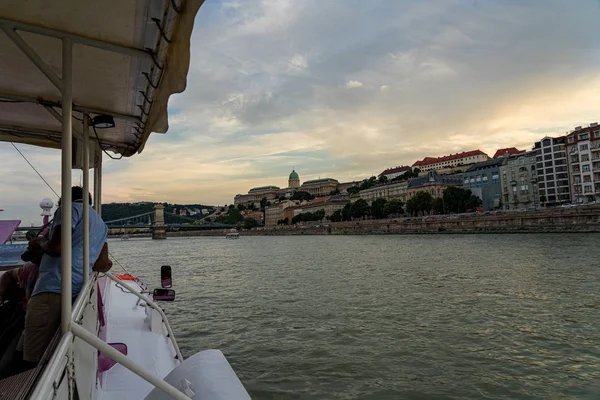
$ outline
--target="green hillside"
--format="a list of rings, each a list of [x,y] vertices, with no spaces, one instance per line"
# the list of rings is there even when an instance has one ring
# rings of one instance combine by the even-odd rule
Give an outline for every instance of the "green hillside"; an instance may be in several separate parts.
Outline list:
[[[108,221],[120,219],[151,212],[154,208],[154,202],[138,202],[136,203],[110,203],[102,205],[102,216],[103,220]],[[198,204],[178,204],[162,203],[165,208],[165,214],[172,214],[174,209],[180,210],[182,208],[186,208],[190,210],[199,209],[197,210],[208,209],[212,212],[214,208],[213,206]],[[201,218],[203,215],[187,216],[191,218]]]

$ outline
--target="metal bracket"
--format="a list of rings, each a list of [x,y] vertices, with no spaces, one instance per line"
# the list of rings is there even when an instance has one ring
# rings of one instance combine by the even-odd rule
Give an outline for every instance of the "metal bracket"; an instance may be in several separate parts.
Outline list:
[[[0,23],[0,27],[13,42],[34,64],[57,88],[62,94],[63,88],[63,81],[39,56],[25,41],[16,31],[14,27],[7,26],[4,24]]]
[[[7,19],[3,18],[0,18],[0,26],[4,28],[6,27],[14,31],[19,30],[38,34],[58,39],[69,38],[75,43],[104,50],[110,52],[139,57],[146,59],[151,59],[150,53],[145,50],[126,46],[115,43],[105,41],[91,38],[71,33],[43,27],[35,25]]]

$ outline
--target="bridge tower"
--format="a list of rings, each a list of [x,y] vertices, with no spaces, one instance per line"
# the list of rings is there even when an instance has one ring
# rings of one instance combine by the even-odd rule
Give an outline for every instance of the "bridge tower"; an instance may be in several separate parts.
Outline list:
[[[154,204],[154,223],[153,228],[152,239],[167,239],[164,213],[164,206],[161,204]]]

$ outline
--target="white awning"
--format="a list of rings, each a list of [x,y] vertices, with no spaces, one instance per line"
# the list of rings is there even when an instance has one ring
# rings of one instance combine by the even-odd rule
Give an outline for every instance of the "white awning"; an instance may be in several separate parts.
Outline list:
[[[102,148],[126,156],[141,152],[151,132],[164,133],[168,130],[167,107],[169,96],[185,89],[190,57],[190,38],[195,17],[203,0],[3,0],[0,4],[0,141],[8,141],[56,148],[60,148],[61,131],[60,114],[61,93],[59,89],[62,60],[62,37],[69,36],[73,42],[73,117],[80,120],[84,112],[91,116],[110,115],[115,118],[116,127],[96,130]],[[80,137],[81,123],[74,121],[74,138]],[[96,134],[91,130],[90,138],[96,142]]]

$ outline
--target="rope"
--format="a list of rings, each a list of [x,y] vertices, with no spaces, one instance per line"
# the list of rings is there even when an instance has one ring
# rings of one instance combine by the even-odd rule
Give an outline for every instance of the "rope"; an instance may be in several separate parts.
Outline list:
[[[111,258],[128,274],[131,275],[131,273],[115,258],[113,254],[109,251],[108,253]]]
[[[31,163],[25,156],[16,146],[12,141],[11,144],[15,149],[24,159],[37,174],[50,189],[57,197],[61,197],[59,195],[44,178]]]
[[[60,198],[58,194],[44,178],[31,163],[26,157],[16,146],[12,141],[11,144],[15,149],[24,159],[37,174],[42,180],[52,191],[56,196]],[[116,258],[113,254],[109,252],[109,256],[127,273],[130,273],[125,268]],[[52,221],[45,225],[44,226],[40,231],[41,233],[45,227],[49,225]]]

